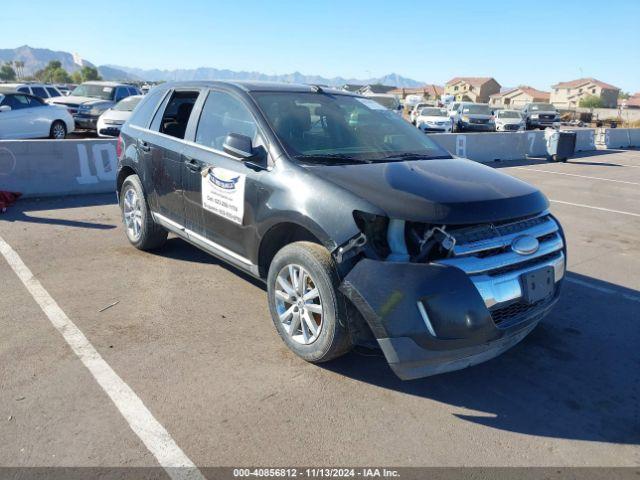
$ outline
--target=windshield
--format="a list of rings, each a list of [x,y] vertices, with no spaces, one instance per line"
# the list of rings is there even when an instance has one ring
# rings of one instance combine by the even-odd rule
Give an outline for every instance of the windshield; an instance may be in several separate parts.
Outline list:
[[[113,110],[120,111],[133,111],[133,110],[141,100],[143,96],[131,96],[122,100],[116,104],[113,108]]]
[[[553,105],[544,103],[533,103],[535,104],[531,104],[531,110],[534,111],[556,111],[555,107]]]
[[[400,117],[369,98],[318,93],[276,92],[253,92],[253,96],[263,112],[267,120],[290,156],[305,162],[342,163],[358,161],[368,162],[401,160],[408,159],[451,158],[449,154],[428,137]]]
[[[113,94],[114,88],[106,86],[98,85],[86,84],[82,84],[74,89],[71,95],[76,96],[81,96],[105,100],[111,100]]]
[[[439,108],[435,108],[431,107],[432,108],[423,108],[420,113],[420,115],[425,116],[439,116],[443,117],[447,116],[445,110]]]
[[[471,104],[473,105],[468,105],[463,107],[463,113],[468,114],[474,114],[491,115],[491,112],[488,106],[489,105],[479,104]]]
[[[498,118],[509,118],[520,119],[521,117],[520,113],[519,112],[511,111],[501,111],[499,112],[498,113]]]

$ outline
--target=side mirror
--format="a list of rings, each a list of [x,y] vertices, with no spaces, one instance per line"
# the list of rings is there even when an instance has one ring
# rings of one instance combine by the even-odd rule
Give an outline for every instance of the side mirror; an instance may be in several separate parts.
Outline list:
[[[226,137],[223,143],[223,150],[228,154],[240,159],[245,160],[253,157],[254,155],[251,138],[244,135],[233,133],[229,133]]]
[[[1,106],[0,107],[0,112],[7,112],[12,110],[11,106],[7,105],[3,105]]]

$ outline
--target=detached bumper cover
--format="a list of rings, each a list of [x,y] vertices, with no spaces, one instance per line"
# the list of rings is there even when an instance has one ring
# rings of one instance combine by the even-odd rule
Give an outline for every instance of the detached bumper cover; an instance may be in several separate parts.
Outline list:
[[[552,297],[505,328],[497,327],[478,290],[467,274],[458,268],[444,265],[389,262],[362,259],[346,276],[340,289],[356,306],[369,325],[393,371],[403,380],[412,379],[459,369],[483,362],[500,354],[523,339],[548,312],[558,298],[559,284],[556,286]]]

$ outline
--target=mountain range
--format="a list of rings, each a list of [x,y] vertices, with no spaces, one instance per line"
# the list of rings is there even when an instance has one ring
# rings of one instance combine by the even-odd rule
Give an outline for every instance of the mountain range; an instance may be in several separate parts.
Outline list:
[[[113,65],[97,66],[100,75],[106,80],[123,81],[168,81],[175,80],[179,81],[200,80],[250,80],[316,84],[336,86],[347,84],[381,84],[404,88],[419,87],[425,83],[393,73],[380,77],[364,79],[337,77],[330,78],[317,75],[307,75],[299,72],[277,75],[270,75],[253,71],[236,71],[206,67],[187,69],[162,70],[158,69],[144,69]],[[24,74],[30,75],[45,67],[47,63],[53,60],[58,60],[67,71],[73,72],[84,66],[95,66],[94,64],[68,52],[51,50],[42,48],[33,48],[26,45],[13,49],[0,49],[0,62],[20,60],[24,62]]]

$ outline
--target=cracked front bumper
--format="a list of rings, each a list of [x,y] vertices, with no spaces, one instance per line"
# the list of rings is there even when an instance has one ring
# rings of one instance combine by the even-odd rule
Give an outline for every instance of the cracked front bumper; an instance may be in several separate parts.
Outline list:
[[[393,371],[403,380],[413,379],[460,369],[488,360],[500,354],[520,341],[535,327],[557,301],[561,281],[556,283],[549,297],[525,310],[512,321],[497,326],[483,296],[470,277],[459,268],[445,265],[390,262],[362,259],[345,277],[341,289],[365,318]]]

